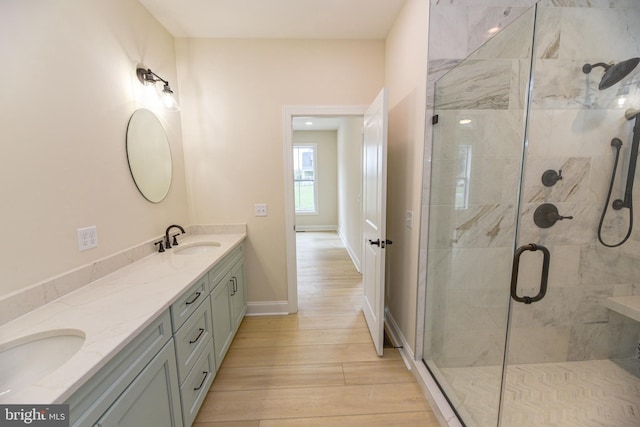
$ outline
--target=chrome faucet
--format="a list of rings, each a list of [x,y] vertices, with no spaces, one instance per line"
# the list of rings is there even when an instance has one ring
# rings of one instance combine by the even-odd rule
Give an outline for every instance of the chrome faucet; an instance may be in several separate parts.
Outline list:
[[[172,245],[177,246],[178,244],[176,236],[179,234],[175,234],[173,237],[173,242],[172,244],[170,238],[169,234],[171,229],[173,228],[177,228],[182,232],[180,233],[185,234],[185,232],[184,228],[179,225],[171,225],[166,229],[165,234],[165,245],[166,249],[171,249]]]

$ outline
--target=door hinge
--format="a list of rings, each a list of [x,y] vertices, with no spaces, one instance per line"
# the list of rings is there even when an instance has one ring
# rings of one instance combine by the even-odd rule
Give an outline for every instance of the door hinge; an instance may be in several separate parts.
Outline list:
[[[439,119],[439,115],[437,114],[432,116],[432,125],[434,125],[438,123]]]

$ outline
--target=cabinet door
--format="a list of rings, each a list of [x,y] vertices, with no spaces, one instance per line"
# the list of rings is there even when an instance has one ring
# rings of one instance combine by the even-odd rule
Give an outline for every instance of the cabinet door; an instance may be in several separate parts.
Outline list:
[[[133,340],[67,400],[70,408],[70,426],[75,427],[93,426],[104,414],[116,400],[142,372],[145,368],[170,341],[171,337],[171,321],[168,309]]]
[[[231,277],[233,289],[232,296],[232,311],[234,322],[233,321],[234,331],[238,328],[246,312],[245,283],[243,258],[237,263],[236,263],[231,272]]]
[[[183,427],[182,419],[177,372],[173,340],[170,340],[157,355],[136,378],[100,419],[95,425],[99,427],[138,427],[143,426],[166,427]]]
[[[227,351],[230,345],[234,334],[234,330],[231,309],[231,303],[230,299],[233,288],[233,282],[229,273],[218,284],[213,290],[211,294],[212,315],[214,348],[215,352],[216,371],[218,370]]]

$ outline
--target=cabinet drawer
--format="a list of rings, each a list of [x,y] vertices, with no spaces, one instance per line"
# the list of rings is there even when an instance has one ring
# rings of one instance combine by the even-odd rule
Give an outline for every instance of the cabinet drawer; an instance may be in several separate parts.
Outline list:
[[[173,330],[175,333],[189,317],[200,305],[206,298],[209,292],[208,276],[206,275],[201,278],[175,302],[171,306],[171,317]]]
[[[211,308],[208,295],[204,301],[193,314],[180,328],[175,335],[176,352],[180,382],[182,384],[193,367],[204,348],[210,345],[210,341],[212,336],[211,325]]]
[[[232,267],[243,255],[243,245],[239,245],[239,246],[232,250],[232,252],[224,257],[222,261],[221,261],[214,267],[208,273],[211,290],[223,279],[226,274]]]
[[[182,400],[182,406],[183,418],[185,427],[191,426],[206,396],[215,376],[215,363],[211,341],[208,341],[207,350],[200,355],[193,369],[180,388],[180,392]]]

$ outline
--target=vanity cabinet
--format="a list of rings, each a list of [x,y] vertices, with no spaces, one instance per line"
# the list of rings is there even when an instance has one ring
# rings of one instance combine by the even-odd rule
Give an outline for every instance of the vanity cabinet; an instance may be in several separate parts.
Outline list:
[[[190,427],[207,395],[217,371],[246,312],[243,248],[241,244],[197,280],[167,309],[71,396],[67,401],[70,408],[70,427],[138,427],[143,426],[166,427]]]

